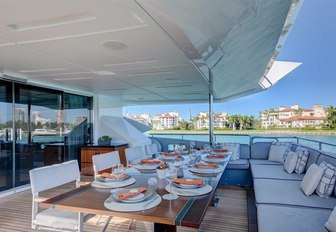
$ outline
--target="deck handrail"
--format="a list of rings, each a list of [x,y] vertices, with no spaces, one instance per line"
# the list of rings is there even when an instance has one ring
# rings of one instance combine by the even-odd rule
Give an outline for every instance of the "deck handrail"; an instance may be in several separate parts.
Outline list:
[[[233,134],[227,133],[225,134],[214,134],[215,140],[216,142],[217,140],[217,136],[230,136],[249,137],[249,140],[247,145],[251,146],[255,141],[257,139],[272,139],[278,141],[280,140],[278,139],[292,139],[296,140],[296,143],[301,144],[303,144],[299,141],[306,141],[316,143],[318,144],[318,149],[321,151],[324,145],[330,146],[336,148],[336,144],[320,141],[312,139],[295,136],[258,136],[246,134]],[[153,134],[149,134],[152,138],[158,135],[165,135],[180,136],[181,141],[190,141],[190,139],[185,139],[186,136],[201,135],[207,136],[206,135],[208,134],[200,133],[192,133],[188,134],[184,133],[155,133]]]

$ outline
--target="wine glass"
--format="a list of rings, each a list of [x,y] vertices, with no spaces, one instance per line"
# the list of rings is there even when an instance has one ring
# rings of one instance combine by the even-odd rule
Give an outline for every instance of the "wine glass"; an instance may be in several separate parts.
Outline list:
[[[114,168],[112,173],[114,174],[112,175],[115,175],[117,181],[119,181],[119,178],[123,175],[120,175],[124,172],[123,165],[124,164],[117,164]]]
[[[190,141],[189,144],[190,149],[194,149],[195,147],[195,142],[194,141]]]
[[[195,163],[195,160],[197,156],[197,155],[195,151],[191,151],[193,152],[189,153],[189,157],[192,162],[191,165],[192,167]]]
[[[172,182],[177,176],[177,171],[176,167],[173,166],[175,165],[172,165],[166,170],[165,177],[169,183],[169,192],[171,193],[163,195],[162,198],[166,200],[174,200],[178,198],[178,196],[176,194],[172,193]]]

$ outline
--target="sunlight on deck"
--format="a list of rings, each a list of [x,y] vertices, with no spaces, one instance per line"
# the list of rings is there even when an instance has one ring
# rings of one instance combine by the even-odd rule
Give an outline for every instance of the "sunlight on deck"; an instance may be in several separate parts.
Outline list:
[[[217,207],[209,207],[204,219],[199,230],[198,231],[248,231],[247,207],[246,198],[246,192],[243,188],[228,186],[223,186],[217,190],[217,194],[220,200]],[[31,193],[29,190],[9,197],[0,199],[0,232],[22,232],[37,231],[31,229]],[[115,231],[117,232],[128,231],[128,225],[130,221],[126,219],[114,217],[111,221],[107,231]],[[106,217],[101,217],[101,222],[97,224],[99,221],[99,216],[95,216],[89,220],[84,224],[84,231],[91,232],[100,231],[104,224]],[[153,223],[138,221],[133,224],[130,231],[138,231],[142,232],[149,231],[153,231]],[[195,229],[183,227],[178,227],[178,231],[196,231]],[[57,189],[57,191],[62,191],[66,188],[61,189]]]

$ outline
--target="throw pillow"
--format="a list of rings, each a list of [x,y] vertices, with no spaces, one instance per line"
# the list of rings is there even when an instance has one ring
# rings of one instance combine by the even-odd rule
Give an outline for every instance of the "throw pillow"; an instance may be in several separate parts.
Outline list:
[[[298,158],[298,153],[292,151],[291,150],[288,154],[284,164],[284,170],[288,173],[290,174],[294,172]]]
[[[336,179],[336,167],[324,161],[322,162],[321,162],[319,166],[323,168],[324,172],[319,184],[316,189],[316,193],[321,197],[325,198],[329,198],[334,188]]]
[[[295,171],[298,174],[302,174],[304,172],[308,159],[309,155],[309,151],[306,149],[304,149],[300,148],[302,149],[297,149],[298,153],[298,159],[296,164]]]
[[[300,187],[302,191],[303,191],[305,195],[310,196],[315,190],[321,179],[324,172],[323,168],[315,164],[312,164],[309,168],[304,177],[301,183]]]
[[[330,232],[336,232],[336,207],[335,207],[332,212],[328,220],[324,225]]]
[[[285,157],[285,153],[289,150],[289,146],[287,145],[281,145],[271,144],[269,152],[269,155],[268,160],[273,161],[284,163]]]

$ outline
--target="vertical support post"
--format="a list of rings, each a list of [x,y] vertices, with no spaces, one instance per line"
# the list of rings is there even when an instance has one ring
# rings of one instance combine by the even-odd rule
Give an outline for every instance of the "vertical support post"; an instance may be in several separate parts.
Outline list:
[[[212,82],[212,73],[209,69],[209,141],[210,145],[213,145],[214,143],[214,137],[213,132],[214,134],[213,119],[213,99]]]

